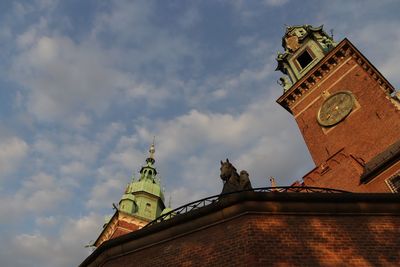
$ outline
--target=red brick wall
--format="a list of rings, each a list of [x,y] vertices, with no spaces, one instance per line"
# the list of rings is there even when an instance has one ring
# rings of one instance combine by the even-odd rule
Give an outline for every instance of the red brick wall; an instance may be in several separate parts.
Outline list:
[[[346,148],[347,152],[362,159],[367,162],[374,156],[382,151],[387,147],[400,139],[400,111],[395,108],[394,104],[390,102],[385,92],[369,73],[359,66],[355,60],[351,59],[338,68],[329,76],[318,82],[307,96],[303,96],[297,105],[292,108],[293,113],[314,161],[317,166],[341,149]],[[323,129],[318,123],[316,118],[318,111],[324,100],[321,96],[325,90],[332,94],[338,91],[348,90],[352,92],[360,107],[351,113],[345,120],[332,128]]]
[[[330,188],[339,189],[352,192],[366,192],[370,193],[377,192],[387,193],[392,192],[385,181],[385,180],[395,174],[400,170],[400,161],[394,164],[386,170],[375,177],[370,181],[366,183],[360,183],[360,178],[363,171],[363,165],[353,157],[347,153],[345,149],[344,149],[310,172],[303,177],[304,185],[307,186]]]
[[[115,238],[119,236],[121,236],[131,232],[136,231],[141,228],[137,225],[120,220],[119,220],[117,224],[116,228],[110,239]]]
[[[399,266],[400,260],[400,216],[344,215],[337,216],[319,215],[294,215],[248,214],[186,235],[133,252],[106,262],[104,266],[161,266],[165,267],[172,266]]]
[[[375,178],[366,184],[366,187],[370,190],[367,192],[373,192],[374,189],[375,191],[376,192],[383,192],[383,189],[389,188],[385,181],[387,179],[398,173],[400,170],[400,161],[397,162],[390,167],[381,173]]]
[[[111,219],[106,226],[102,231],[97,239],[94,244],[96,247],[100,246],[103,242],[138,230],[144,226],[146,222],[126,214],[117,210]]]
[[[355,192],[391,192],[385,181],[390,172],[382,173],[366,184],[360,182],[364,164],[396,142],[400,139],[400,111],[391,100],[389,93],[392,87],[385,80],[363,56],[352,47],[348,40],[344,40],[317,65],[315,69],[306,74],[303,79],[277,101],[290,109],[296,121],[316,165],[316,168],[303,177],[304,184],[308,186],[323,187],[339,189]],[[340,91],[350,91],[354,96],[356,103],[351,113],[342,121],[336,125],[328,128],[320,126],[317,120],[318,111],[327,97]],[[400,170],[399,164],[390,170],[391,174]],[[338,64],[330,64],[334,61]]]

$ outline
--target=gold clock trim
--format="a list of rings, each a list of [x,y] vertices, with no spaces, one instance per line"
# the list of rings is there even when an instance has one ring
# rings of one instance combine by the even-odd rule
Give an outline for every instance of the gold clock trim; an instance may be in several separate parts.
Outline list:
[[[330,127],[335,125],[339,123],[345,119],[351,112],[353,109],[355,104],[355,100],[353,94],[349,91],[338,91],[340,92],[336,92],[325,99],[318,111],[317,116],[317,120],[320,125],[326,127]],[[342,114],[338,113],[337,118],[337,119],[332,122],[328,122],[322,119],[321,118],[321,113],[325,107],[325,106],[332,98],[336,97],[342,94],[344,94],[349,96],[350,98],[350,102],[347,107],[343,107],[346,109],[344,114]],[[338,106],[336,106],[336,109],[341,108]]]

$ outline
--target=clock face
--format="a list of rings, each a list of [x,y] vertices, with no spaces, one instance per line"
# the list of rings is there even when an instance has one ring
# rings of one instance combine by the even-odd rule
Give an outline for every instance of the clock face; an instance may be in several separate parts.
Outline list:
[[[354,104],[354,98],[350,92],[342,91],[344,92],[339,92],[332,95],[327,98],[322,105],[317,115],[317,119],[320,125],[328,127],[328,126],[332,126],[338,123],[344,119],[352,111]]]

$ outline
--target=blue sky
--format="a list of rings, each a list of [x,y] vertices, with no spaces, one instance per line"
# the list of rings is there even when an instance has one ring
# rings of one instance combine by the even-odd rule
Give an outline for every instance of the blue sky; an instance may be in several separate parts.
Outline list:
[[[276,51],[280,51],[284,25],[301,24],[324,25],[327,32],[333,28],[336,41],[348,37],[397,88],[400,81],[400,22],[398,1],[300,1],[278,0],[252,1],[237,0],[193,1],[79,1],[36,0],[32,1],[0,1],[0,189],[0,261],[3,266],[77,266],[91,251],[83,247],[99,235],[105,215],[112,213],[111,204],[118,202],[125,186],[144,162],[152,138],[156,135],[156,163],[168,199],[171,195],[173,207],[220,192],[223,187],[219,178],[219,161],[228,157],[237,168],[248,170],[254,187],[269,186],[267,177],[274,176],[279,185],[288,185],[312,168],[313,164],[293,118],[274,101],[283,93],[276,81],[281,75],[274,71]]]

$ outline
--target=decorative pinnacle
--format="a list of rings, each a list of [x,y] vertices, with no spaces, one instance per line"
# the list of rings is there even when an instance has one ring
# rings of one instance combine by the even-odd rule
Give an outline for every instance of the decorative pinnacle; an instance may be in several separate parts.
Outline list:
[[[272,187],[276,187],[276,185],[275,178],[271,176],[270,178],[271,186]]]

